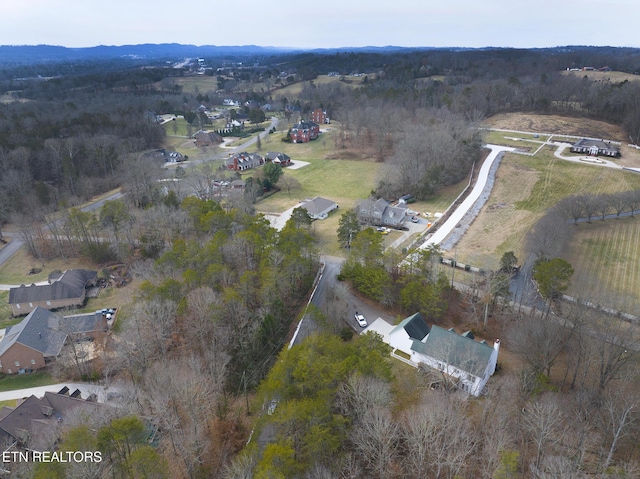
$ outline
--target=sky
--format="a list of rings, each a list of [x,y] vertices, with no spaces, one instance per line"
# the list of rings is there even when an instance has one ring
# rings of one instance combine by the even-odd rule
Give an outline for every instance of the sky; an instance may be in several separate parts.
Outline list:
[[[200,45],[251,45],[304,48],[326,48],[372,46],[439,47],[503,47],[526,48],[580,45],[640,47],[640,36],[637,32],[640,3],[636,0],[455,0],[322,0],[315,1],[271,0],[193,0],[186,2],[178,0],[4,0],[0,16],[0,45],[28,45],[45,44],[72,47],[89,47],[99,45],[124,45],[148,43],[176,43]]]

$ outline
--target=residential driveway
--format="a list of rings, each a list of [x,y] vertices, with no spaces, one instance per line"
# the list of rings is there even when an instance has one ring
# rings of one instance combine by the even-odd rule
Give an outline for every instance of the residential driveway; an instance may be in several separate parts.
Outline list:
[[[5,262],[14,254],[20,249],[23,244],[23,242],[19,235],[17,234],[7,232],[3,232],[3,236],[12,238],[12,240],[0,250],[0,267]]]
[[[290,218],[294,209],[300,206],[303,203],[299,203],[294,206],[279,214],[275,213],[262,213],[269,222],[272,227],[279,231],[283,229],[287,222]]]
[[[623,167],[611,161],[599,158],[600,157],[581,156],[577,157],[571,156],[563,156],[562,154],[566,148],[570,148],[572,145],[568,143],[558,143],[554,143],[558,146],[557,150],[554,152],[554,156],[560,159],[576,163],[605,167],[616,169],[623,169]]]
[[[311,163],[307,162],[298,160],[293,161],[292,159],[291,165],[287,166],[286,169],[293,169],[291,170],[299,169],[310,164]]]
[[[432,245],[439,245],[458,225],[465,215],[480,197],[484,189],[490,174],[491,168],[499,153],[506,151],[514,151],[514,148],[488,144],[485,148],[489,148],[491,152],[483,163],[476,182],[471,192],[445,222],[439,228],[420,248],[425,249]]]

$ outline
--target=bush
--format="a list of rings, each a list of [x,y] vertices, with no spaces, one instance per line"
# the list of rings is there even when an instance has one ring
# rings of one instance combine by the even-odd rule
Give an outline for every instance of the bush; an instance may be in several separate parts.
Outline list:
[[[353,330],[349,327],[343,327],[340,332],[340,336],[342,340],[346,342],[351,340],[354,334]]]

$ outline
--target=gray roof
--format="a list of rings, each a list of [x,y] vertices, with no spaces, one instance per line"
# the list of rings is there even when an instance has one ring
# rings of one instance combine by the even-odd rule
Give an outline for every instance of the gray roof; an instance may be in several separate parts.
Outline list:
[[[601,150],[606,151],[619,152],[619,148],[617,146],[613,145],[609,142],[605,142],[604,140],[586,139],[583,138],[578,141],[572,145],[572,148],[589,148],[594,146]]]
[[[60,325],[61,316],[41,307],[37,307],[31,312],[19,323],[6,329],[5,337],[0,342],[0,358],[14,343],[19,343],[41,352],[46,357],[54,357],[59,355],[67,335],[67,332],[62,331]]]
[[[60,319],[60,330],[61,330],[67,333],[71,333],[75,334],[96,332],[101,330],[105,330],[106,326],[106,321],[101,312],[75,315],[65,316]]]
[[[397,224],[401,219],[403,220],[406,215],[406,205],[404,208],[400,207],[387,206],[382,216],[383,220],[388,219],[390,224]]]
[[[407,333],[409,337],[416,340],[421,341],[429,334],[429,327],[424,319],[419,312],[401,321],[396,328],[403,328]]]
[[[382,218],[383,214],[385,210],[388,206],[388,202],[382,198],[375,201],[371,199],[367,199],[361,202],[359,208],[359,214],[372,218],[374,217]]]
[[[15,439],[23,440],[25,435],[22,431],[27,433],[29,446],[35,447],[39,442],[40,436],[46,435],[46,432],[54,430],[60,422],[74,410],[80,407],[92,413],[102,406],[95,402],[82,399],[79,395],[72,396],[61,393],[45,392],[44,397],[38,398],[32,395],[15,408],[11,410],[0,419],[0,430]]]
[[[433,325],[425,343],[414,341],[412,346],[412,350],[429,356],[449,365],[472,374],[479,377],[483,376],[494,349],[489,345],[458,334],[454,331],[444,329],[435,325]]]
[[[320,197],[315,197],[315,198],[306,200],[302,203],[301,207],[305,209],[312,218],[327,212],[327,210],[334,209],[338,206],[336,202]]]
[[[62,275],[61,275],[46,285],[36,285],[26,286],[22,285],[17,288],[11,288],[9,295],[9,304],[36,302],[51,300],[55,300],[79,298],[83,296],[86,285],[91,281],[95,281],[97,277],[97,271],[78,269],[66,270]]]
[[[281,161],[286,161],[291,160],[289,156],[281,152],[269,152],[265,155],[265,159],[271,161],[278,159]]]

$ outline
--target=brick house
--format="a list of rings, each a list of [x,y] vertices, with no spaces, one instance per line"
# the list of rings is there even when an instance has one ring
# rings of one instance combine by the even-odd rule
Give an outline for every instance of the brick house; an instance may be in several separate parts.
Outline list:
[[[318,125],[327,124],[329,123],[329,118],[326,113],[327,112],[319,108],[314,110],[311,114],[311,121],[317,123]]]
[[[43,368],[59,356],[66,341],[69,336],[82,339],[95,338],[107,330],[107,320],[101,312],[64,317],[40,307],[37,307],[19,323],[7,328],[4,338],[0,342],[0,372],[7,374],[14,374]]]
[[[270,161],[277,164],[281,166],[291,166],[291,158],[287,155],[283,153],[279,152],[269,152],[264,157],[265,161]]]
[[[226,166],[228,170],[241,171],[249,169],[255,168],[265,163],[265,161],[263,157],[256,153],[241,152],[233,155],[226,160]]]
[[[16,288],[11,288],[8,301],[12,308],[12,312],[14,316],[27,314],[39,306],[46,309],[55,309],[65,307],[77,307],[83,305],[86,297],[86,289],[97,284],[97,272],[83,269],[71,269],[59,274],[49,274],[49,284],[28,286],[22,285]]]
[[[290,131],[290,135],[292,143],[305,143],[316,139],[319,135],[320,131],[319,126],[317,123],[310,121],[301,121],[300,123],[294,124]]]

